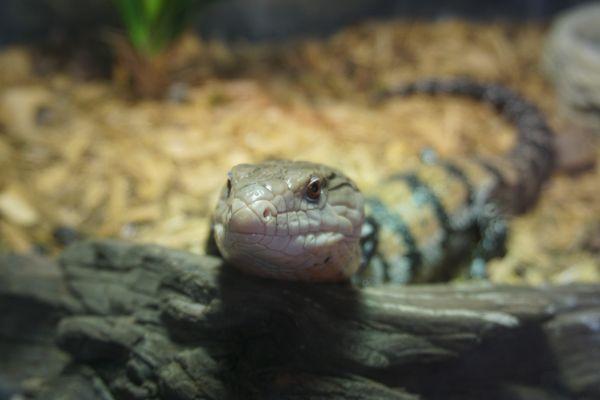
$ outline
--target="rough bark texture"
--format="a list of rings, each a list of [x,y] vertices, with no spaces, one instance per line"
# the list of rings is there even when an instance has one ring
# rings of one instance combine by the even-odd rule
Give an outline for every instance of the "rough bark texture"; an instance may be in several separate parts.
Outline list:
[[[539,399],[600,398],[600,287],[591,285],[539,288],[491,286],[487,285],[388,287],[360,290],[344,285],[295,284],[257,279],[221,266],[221,260],[153,246],[134,245],[113,241],[80,242],[66,250],[57,264],[27,257],[4,257],[0,262],[0,400],[18,392],[29,398],[58,399],[321,399]]]

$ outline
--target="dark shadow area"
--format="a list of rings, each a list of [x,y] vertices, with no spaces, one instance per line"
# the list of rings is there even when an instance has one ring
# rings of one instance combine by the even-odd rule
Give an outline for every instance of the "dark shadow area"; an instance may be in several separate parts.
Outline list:
[[[409,369],[395,371],[386,373],[385,383],[393,386],[397,376],[402,376],[403,387],[428,399],[485,399],[499,400],[520,398],[517,393],[527,393],[528,388],[543,388],[540,399],[550,395],[557,396],[548,398],[568,398],[568,394],[560,384],[560,377],[557,373],[558,367],[553,357],[553,353],[539,324],[529,322],[518,329],[504,332],[482,341],[480,345],[464,353],[457,360],[431,365],[413,366]]]
[[[206,316],[207,320],[199,327],[196,322],[169,320],[168,325],[173,328],[170,332],[174,339],[192,347],[200,345],[214,358],[220,360],[220,371],[216,373],[225,383],[229,398],[266,398],[286,392],[294,381],[286,378],[304,372],[308,374],[336,375],[347,366],[347,348],[357,345],[349,334],[353,316],[357,311],[360,292],[349,284],[323,284],[288,282],[258,278],[241,273],[231,266],[223,264],[218,273],[218,293],[208,306],[211,310]]]

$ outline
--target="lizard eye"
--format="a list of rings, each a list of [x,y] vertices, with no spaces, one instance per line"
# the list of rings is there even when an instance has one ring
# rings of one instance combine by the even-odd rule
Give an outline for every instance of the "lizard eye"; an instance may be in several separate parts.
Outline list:
[[[314,201],[318,200],[320,197],[322,189],[322,185],[321,180],[317,177],[312,177],[309,181],[306,187],[306,196],[309,200]]]
[[[228,174],[227,183],[226,182],[227,192],[227,197],[229,197],[231,192],[232,185],[231,180],[231,176],[232,175]]]

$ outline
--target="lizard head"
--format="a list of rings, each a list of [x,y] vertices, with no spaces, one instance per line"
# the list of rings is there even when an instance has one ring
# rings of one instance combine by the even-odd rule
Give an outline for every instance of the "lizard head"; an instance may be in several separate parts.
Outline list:
[[[340,172],[325,165],[307,162],[278,160],[255,164],[241,164],[232,168],[220,196],[213,220],[216,245],[227,262],[247,272],[266,277],[289,280],[318,281],[333,281],[346,279],[358,269],[360,262],[360,235],[364,217],[364,200],[353,181]]]

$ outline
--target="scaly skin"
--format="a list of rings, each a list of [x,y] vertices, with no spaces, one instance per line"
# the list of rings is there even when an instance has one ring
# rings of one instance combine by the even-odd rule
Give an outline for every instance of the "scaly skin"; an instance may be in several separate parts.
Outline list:
[[[221,255],[232,264],[243,270],[260,276],[291,280],[337,281],[347,279],[357,271],[361,262],[360,251],[360,237],[364,216],[364,199],[353,182],[338,170],[319,164],[278,160],[255,165],[243,164],[234,167],[230,172],[227,184],[222,191],[215,214],[213,226],[214,236]],[[306,188],[311,180],[318,178],[322,184],[319,199],[310,199],[306,194]]]
[[[350,179],[335,169],[320,164],[279,160],[254,165],[246,164],[233,167],[214,214],[213,235],[220,253],[228,262],[247,272],[276,279],[315,281],[332,281],[345,280],[357,273],[353,279],[361,286],[390,282],[428,281],[447,277],[451,272],[446,267],[464,259],[472,258],[471,275],[485,276],[485,260],[503,255],[507,229],[502,214],[520,213],[528,209],[537,199],[542,185],[549,177],[554,163],[553,135],[538,110],[513,92],[500,86],[479,84],[466,80],[420,82],[383,93],[379,100],[398,95],[446,93],[471,97],[490,104],[518,128],[516,145],[505,157],[446,160],[426,156],[420,169],[393,174],[364,198]],[[320,183],[318,199],[310,198],[309,188],[316,178]]]

